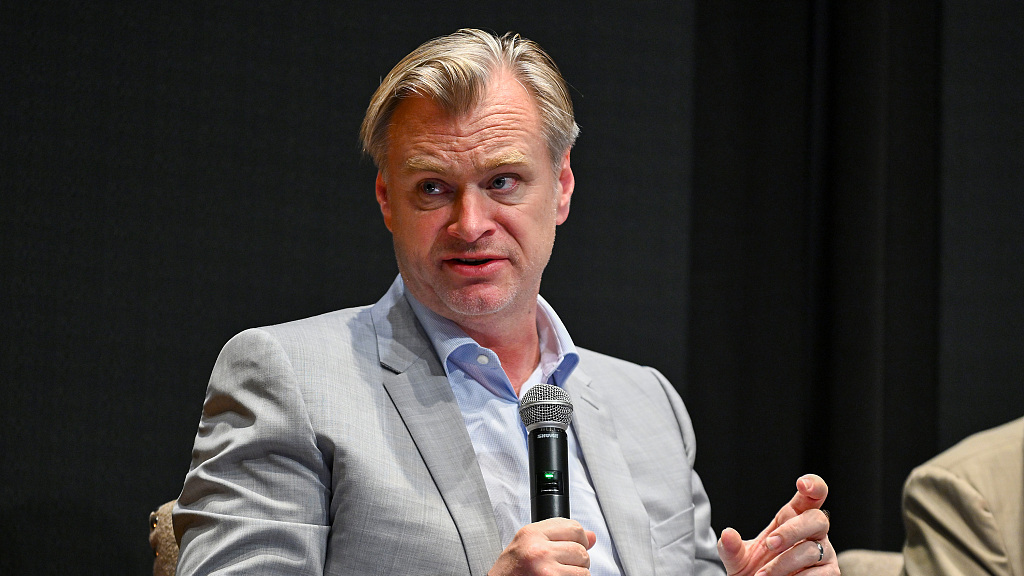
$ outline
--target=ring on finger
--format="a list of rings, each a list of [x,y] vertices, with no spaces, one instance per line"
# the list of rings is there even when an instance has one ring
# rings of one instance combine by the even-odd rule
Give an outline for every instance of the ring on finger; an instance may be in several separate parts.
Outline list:
[[[814,543],[817,547],[819,552],[819,558],[817,559],[817,563],[823,562],[822,561],[824,557],[824,549],[820,541],[814,541]]]

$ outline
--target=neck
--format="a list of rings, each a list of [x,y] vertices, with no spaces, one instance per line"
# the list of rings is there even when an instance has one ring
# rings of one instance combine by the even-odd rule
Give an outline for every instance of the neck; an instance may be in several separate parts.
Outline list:
[[[535,369],[540,360],[539,337],[537,331],[536,317],[537,311],[535,301],[528,311],[502,322],[487,321],[459,323],[460,328],[480,345],[491,350],[497,355],[506,374],[514,390],[518,396],[522,386]]]

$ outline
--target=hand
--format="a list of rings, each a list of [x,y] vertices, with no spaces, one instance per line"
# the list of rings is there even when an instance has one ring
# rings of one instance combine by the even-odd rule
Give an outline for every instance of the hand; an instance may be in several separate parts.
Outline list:
[[[771,524],[754,540],[744,541],[736,530],[729,528],[724,530],[718,543],[719,554],[730,576],[783,576],[800,573],[810,576],[832,576],[840,574],[835,551],[828,540],[829,518],[820,509],[828,493],[827,484],[817,475],[806,475],[797,480],[797,494],[777,514]]]
[[[502,552],[487,576],[530,576],[538,574],[574,576],[589,576],[590,557],[587,551],[597,542],[595,532],[584,530],[578,522],[562,518],[553,518],[526,525],[518,531],[509,545]]]

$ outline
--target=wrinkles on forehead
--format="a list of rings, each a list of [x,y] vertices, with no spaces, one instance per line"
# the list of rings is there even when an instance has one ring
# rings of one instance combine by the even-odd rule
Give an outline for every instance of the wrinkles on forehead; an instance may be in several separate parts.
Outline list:
[[[484,158],[477,168],[482,171],[488,172],[504,166],[521,165],[530,165],[527,155],[517,149],[503,151],[492,157]],[[407,172],[416,172],[423,171],[436,173],[440,175],[447,175],[448,171],[445,165],[432,158],[424,156],[412,156],[404,161],[403,170]]]
[[[388,164],[399,174],[427,172],[445,176],[469,176],[470,170],[478,176],[505,166],[523,166],[537,168],[546,163],[547,156],[536,103],[526,89],[511,77],[500,77],[494,80],[471,111],[461,115],[452,115],[435,101],[422,97],[406,98],[396,109],[389,126]]]

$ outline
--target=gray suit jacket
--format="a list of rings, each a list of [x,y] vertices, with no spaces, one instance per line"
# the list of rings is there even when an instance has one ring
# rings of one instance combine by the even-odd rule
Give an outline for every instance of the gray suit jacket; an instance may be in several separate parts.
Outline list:
[[[344,310],[287,324],[245,331],[227,343],[213,370],[194,447],[192,464],[174,512],[174,530],[181,547],[177,574],[445,574],[485,575],[502,549],[486,488],[461,413],[439,360],[397,283],[376,306]],[[694,436],[688,414],[674,389],[657,371],[580,349],[581,362],[565,386],[575,405],[573,423],[598,499],[627,576],[725,574],[717,556],[707,496],[694,469]]]

